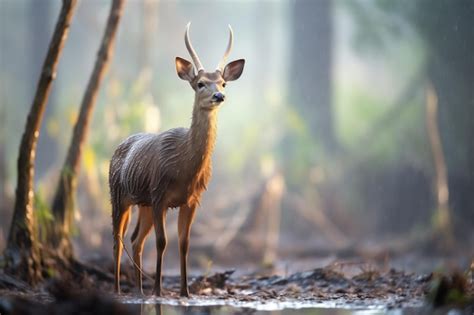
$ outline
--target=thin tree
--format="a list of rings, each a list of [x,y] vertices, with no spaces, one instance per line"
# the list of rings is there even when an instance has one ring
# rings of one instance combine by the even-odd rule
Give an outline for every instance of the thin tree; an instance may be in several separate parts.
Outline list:
[[[290,90],[300,115],[305,119],[311,133],[311,137],[321,144],[326,154],[334,154],[339,147],[335,131],[332,104],[332,76],[331,72],[332,58],[332,45],[333,29],[331,20],[333,9],[333,3],[328,0],[313,1],[309,0],[301,0],[292,2],[292,43],[290,77]]]
[[[445,158],[438,122],[438,98],[435,90],[431,82],[426,88],[426,126],[434,163],[435,173],[434,184],[435,188],[436,202],[437,206],[435,214],[436,219],[434,228],[436,237],[441,237],[443,244],[441,245],[448,247],[452,246],[454,241],[452,231],[452,220],[449,205],[448,169],[446,165]]]
[[[68,259],[73,257],[72,245],[69,237],[71,220],[74,209],[74,194],[77,184],[77,174],[79,173],[81,153],[83,149],[93,111],[95,106],[99,88],[113,55],[113,47],[119,22],[123,12],[125,0],[113,0],[101,44],[98,53],[94,68],[90,78],[84,95],[82,101],[78,118],[75,125],[72,137],[64,164],[61,171],[59,181],[55,193],[52,205],[52,211],[54,218],[54,222],[48,232],[49,245],[56,250],[58,255]]]
[[[67,37],[71,21],[74,14],[77,2],[76,0],[63,0],[62,8],[49,47],[42,69],[31,108],[27,118],[25,129],[21,141],[17,165],[18,173],[14,211],[5,252],[6,271],[19,276],[30,283],[34,283],[41,278],[40,267],[40,259],[34,226],[34,214],[33,210],[34,192],[33,188],[35,155],[39,132],[52,84],[56,76],[57,65]]]

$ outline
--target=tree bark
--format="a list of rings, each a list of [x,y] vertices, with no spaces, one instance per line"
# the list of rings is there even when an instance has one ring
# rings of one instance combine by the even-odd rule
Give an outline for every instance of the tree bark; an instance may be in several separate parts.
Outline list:
[[[73,258],[73,253],[71,242],[69,237],[74,208],[74,194],[77,183],[77,175],[79,171],[81,154],[86,139],[91,117],[95,106],[99,88],[112,57],[113,51],[113,47],[119,22],[123,12],[125,0],[113,0],[106,26],[93,71],[90,78],[84,95],[81,103],[80,112],[74,128],[66,159],[62,168],[52,204],[52,211],[54,218],[53,225],[49,230],[48,240],[51,248],[56,250],[58,254],[66,258]]]
[[[40,256],[34,228],[34,193],[33,188],[35,155],[39,131],[53,81],[56,76],[56,71],[59,59],[69,32],[69,27],[77,5],[77,0],[63,0],[63,4],[48,51],[44,62],[31,108],[29,113],[19,149],[19,155],[17,164],[18,172],[14,210],[5,255],[7,271],[16,275],[33,284],[41,278],[40,268]]]

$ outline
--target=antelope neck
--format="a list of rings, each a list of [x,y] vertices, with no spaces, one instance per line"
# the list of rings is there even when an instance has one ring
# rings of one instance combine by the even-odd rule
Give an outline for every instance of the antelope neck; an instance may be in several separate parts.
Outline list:
[[[191,157],[191,165],[196,171],[203,165],[210,162],[210,160],[214,147],[216,139],[217,117],[217,109],[205,110],[201,109],[199,104],[195,102],[193,112],[191,125],[188,132],[187,150]]]

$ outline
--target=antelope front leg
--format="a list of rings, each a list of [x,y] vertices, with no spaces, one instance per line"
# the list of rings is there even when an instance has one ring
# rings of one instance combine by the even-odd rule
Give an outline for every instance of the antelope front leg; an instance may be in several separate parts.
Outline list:
[[[187,280],[187,258],[189,247],[189,241],[191,226],[194,219],[196,206],[189,207],[187,205],[180,207],[178,222],[179,249],[180,257],[181,281],[181,288],[180,295],[185,297],[189,296]]]
[[[161,275],[162,267],[163,257],[166,247],[167,240],[165,228],[166,212],[166,208],[161,206],[159,207],[153,207],[153,218],[155,230],[156,239],[157,259],[156,269],[155,282],[153,293],[157,296],[161,296],[161,292],[162,274]]]

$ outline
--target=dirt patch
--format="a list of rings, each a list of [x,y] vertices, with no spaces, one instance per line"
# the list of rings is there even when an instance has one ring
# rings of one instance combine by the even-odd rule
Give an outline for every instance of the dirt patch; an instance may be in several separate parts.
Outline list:
[[[281,276],[252,276],[230,277],[229,272],[222,274],[215,274],[208,278],[197,277],[192,283],[191,292],[196,295],[222,299],[226,298],[241,301],[263,302],[267,300],[288,301],[300,301],[321,303],[327,301],[337,301],[341,303],[372,306],[377,305],[388,307],[404,307],[421,305],[429,289],[428,285],[433,275],[420,275],[410,274],[392,269],[384,273],[373,271],[366,271],[351,277],[347,277],[341,272],[336,271],[331,268],[318,268],[308,271],[295,273],[287,277]],[[221,279],[228,277],[223,286]],[[215,285],[215,278],[219,279],[219,285]]]
[[[227,271],[206,276],[190,277],[190,288],[191,298],[185,299],[179,297],[180,276],[167,276],[163,277],[164,297],[154,299],[149,297],[153,283],[148,278],[144,278],[144,289],[146,297],[136,295],[132,279],[130,278],[131,270],[125,270],[121,283],[124,294],[119,297],[112,295],[113,283],[104,277],[84,273],[81,279],[71,279],[58,285],[57,281],[44,284],[38,288],[32,289],[25,284],[15,286],[12,279],[5,277],[8,281],[0,282],[0,306],[7,301],[26,299],[32,301],[32,305],[38,309],[35,303],[46,305],[45,307],[71,307],[74,303],[100,305],[107,307],[117,307],[112,301],[135,304],[146,303],[158,303],[182,305],[231,305],[239,307],[251,307],[258,308],[263,305],[279,305],[283,307],[295,307],[324,305],[363,308],[372,307],[395,308],[417,307],[422,305],[428,294],[435,275],[431,274],[417,274],[391,269],[384,271],[372,269],[362,269],[357,273],[348,273],[332,265],[332,266],[294,273],[288,276],[272,275],[251,275],[235,276],[233,271]],[[472,294],[474,290],[472,283],[468,283],[466,290]]]

